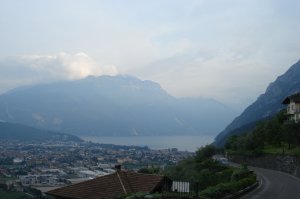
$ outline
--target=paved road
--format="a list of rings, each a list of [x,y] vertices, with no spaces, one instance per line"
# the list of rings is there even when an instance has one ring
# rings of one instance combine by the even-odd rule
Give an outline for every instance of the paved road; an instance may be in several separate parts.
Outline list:
[[[249,167],[249,169],[254,170],[257,175],[258,175],[258,179],[260,182],[260,184],[258,188],[244,196],[240,199],[300,199],[300,181],[299,179],[287,174],[281,172],[259,168]]]

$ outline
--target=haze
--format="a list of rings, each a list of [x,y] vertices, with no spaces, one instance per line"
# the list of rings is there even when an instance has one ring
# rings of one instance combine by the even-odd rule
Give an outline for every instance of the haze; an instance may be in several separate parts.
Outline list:
[[[149,1],[138,0],[124,1],[70,1],[54,0],[36,1],[32,0],[24,1],[11,0],[7,1],[2,0],[0,8],[0,25],[1,29],[0,38],[0,93],[12,88],[23,85],[62,80],[79,79],[91,75],[103,75],[129,74],[144,79],[149,79],[157,82],[171,94],[177,97],[196,96],[215,99],[233,107],[240,109],[254,101],[276,77],[286,71],[288,67],[297,61],[300,56],[299,27],[300,15],[300,1],[296,0],[283,1],[279,0],[248,0],[244,1],[232,0],[224,1],[218,0],[192,1],[181,0]]]

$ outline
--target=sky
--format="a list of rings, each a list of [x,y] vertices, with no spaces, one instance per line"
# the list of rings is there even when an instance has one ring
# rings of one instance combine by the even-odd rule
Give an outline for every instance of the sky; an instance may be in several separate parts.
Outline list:
[[[143,80],[152,80],[159,83],[167,92],[176,97],[197,97],[212,98],[238,109],[242,109],[253,102],[259,95],[263,93],[268,85],[300,59],[300,43],[299,39],[300,31],[300,0],[294,0],[180,0],[69,0],[28,0],[24,1],[14,0],[0,0],[0,93],[18,86],[56,81],[79,79],[91,75],[108,75],[127,74],[135,76]]]

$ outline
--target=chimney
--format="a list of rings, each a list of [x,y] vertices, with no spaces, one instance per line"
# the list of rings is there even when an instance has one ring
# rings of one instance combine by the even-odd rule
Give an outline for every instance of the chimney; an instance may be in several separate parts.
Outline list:
[[[116,172],[117,171],[121,171],[121,166],[122,165],[119,164],[115,165]]]

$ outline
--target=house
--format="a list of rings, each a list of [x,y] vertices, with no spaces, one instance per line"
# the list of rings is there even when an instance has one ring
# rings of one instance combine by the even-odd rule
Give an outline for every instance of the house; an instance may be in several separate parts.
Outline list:
[[[72,185],[45,192],[49,195],[57,199],[110,199],[121,198],[134,193],[140,192],[147,193],[151,193],[162,192],[167,186],[170,190],[173,182],[166,177],[161,175],[143,174],[130,171],[123,171],[119,168],[115,173],[103,176],[97,177],[97,178]]]
[[[287,105],[287,115],[289,116],[289,120],[292,121],[296,122],[296,123],[300,121],[300,93],[295,93],[297,94],[294,94],[285,98],[283,102],[281,103]]]

